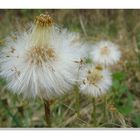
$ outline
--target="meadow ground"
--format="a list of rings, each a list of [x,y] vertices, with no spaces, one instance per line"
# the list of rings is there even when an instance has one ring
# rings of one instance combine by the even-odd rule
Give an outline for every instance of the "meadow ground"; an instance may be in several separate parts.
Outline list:
[[[57,24],[61,26],[68,29],[70,31],[79,32],[84,41],[90,43],[94,43],[102,39],[107,39],[112,41],[116,43],[120,46],[122,54],[121,60],[118,64],[113,67],[113,85],[107,96],[107,116],[108,116],[106,120],[103,119],[103,109],[104,105],[103,98],[99,98],[96,100],[97,112],[96,114],[97,118],[97,127],[109,127],[113,128],[132,127],[136,128],[140,127],[140,10],[72,10],[64,10],[0,10],[0,47],[4,46],[4,40],[6,36],[13,32],[18,28],[24,28],[29,23],[33,21],[35,16],[39,15],[39,14],[48,12],[52,16],[53,16]],[[16,96],[6,89],[6,83],[4,79],[0,79],[0,127],[45,127],[44,108],[42,101],[38,99],[29,101],[25,100],[20,96]],[[51,105],[52,117],[52,127],[59,128],[65,127],[70,128],[90,128],[94,127],[92,120],[92,100],[88,97],[81,95],[80,102],[80,114],[79,118],[75,112],[76,108],[75,97],[75,90],[73,90],[71,94],[59,98],[53,101]]]

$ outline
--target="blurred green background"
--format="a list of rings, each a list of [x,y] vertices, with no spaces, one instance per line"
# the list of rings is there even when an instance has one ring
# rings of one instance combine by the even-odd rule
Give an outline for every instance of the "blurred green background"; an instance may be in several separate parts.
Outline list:
[[[122,52],[122,56],[121,60],[117,65],[113,67],[113,84],[112,88],[108,94],[107,101],[108,102],[107,107],[108,119],[105,123],[103,120],[103,113],[102,109],[103,107],[103,103],[102,98],[97,98],[97,113],[98,127],[129,127],[140,127],[140,10],[112,10],[114,9],[106,10],[98,10],[100,9],[92,10],[81,9],[73,10],[72,9],[66,10],[61,9],[57,10],[52,9],[46,10],[25,10],[0,10],[0,48],[4,47],[5,38],[13,32],[17,31],[17,28],[26,28],[28,24],[34,21],[34,18],[38,15],[42,13],[48,13],[54,18],[56,23],[62,27],[66,28],[70,31],[78,32],[81,34],[81,38],[86,42],[90,43],[94,43],[102,39],[108,39],[116,43],[120,46]],[[45,127],[44,109],[42,101],[38,99],[32,100],[25,100],[20,96],[16,96],[6,89],[6,83],[4,79],[0,79],[0,127]],[[80,114],[81,114],[80,118],[76,116],[75,109],[75,96],[74,91],[68,96],[63,96],[56,100],[52,101],[51,107],[52,113],[52,127],[58,128],[61,127],[80,127],[89,128],[93,127],[91,115],[92,111],[92,102],[90,98],[82,95],[80,101],[80,108],[81,106]]]

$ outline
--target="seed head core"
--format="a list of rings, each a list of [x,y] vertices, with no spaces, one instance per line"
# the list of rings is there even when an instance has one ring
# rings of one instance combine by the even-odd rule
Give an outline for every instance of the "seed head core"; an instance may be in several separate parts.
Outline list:
[[[101,54],[104,55],[108,55],[110,52],[109,48],[107,46],[103,46],[105,47],[101,48]]]
[[[29,60],[31,64],[35,64],[41,66],[42,66],[43,63],[48,61],[53,60],[57,57],[56,56],[55,52],[53,48],[38,47],[33,47],[32,49],[28,51],[27,55],[27,59]]]
[[[95,68],[93,69],[92,69],[88,71],[87,80],[89,83],[89,84],[93,84],[94,85],[100,81],[103,77],[100,69]]]

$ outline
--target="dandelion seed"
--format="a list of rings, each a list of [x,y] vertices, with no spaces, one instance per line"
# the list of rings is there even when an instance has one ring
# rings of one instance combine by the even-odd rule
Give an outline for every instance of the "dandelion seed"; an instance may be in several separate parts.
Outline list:
[[[109,41],[101,41],[97,43],[93,49],[91,53],[91,57],[92,57],[94,63],[99,64],[106,66],[112,65],[118,62],[121,56],[121,54],[119,50],[118,51],[118,46],[113,43]]]

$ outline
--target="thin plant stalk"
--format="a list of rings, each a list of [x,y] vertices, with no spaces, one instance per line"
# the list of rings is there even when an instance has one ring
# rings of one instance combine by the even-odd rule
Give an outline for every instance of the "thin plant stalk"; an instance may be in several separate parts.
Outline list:
[[[107,99],[106,94],[103,98],[103,121],[106,122],[108,120],[107,115]]]
[[[76,100],[75,105],[77,115],[77,117],[80,117],[80,95],[78,86],[76,84],[75,89],[75,97],[76,95],[75,102]]]
[[[76,100],[75,105],[77,115],[77,117],[80,117],[80,98],[79,85],[77,81],[74,89],[75,91],[75,96],[76,96],[75,100],[76,98],[75,102]],[[83,62],[83,61],[81,58],[78,70],[77,79],[79,79],[79,73],[81,65]]]
[[[108,121],[107,110],[107,97],[108,96],[104,95],[103,100],[103,115],[104,113],[103,117],[103,121],[106,122]],[[107,65],[105,65],[106,70],[107,69]]]
[[[47,126],[45,127],[51,127],[51,123],[52,125],[51,121],[51,117],[50,104],[48,100],[44,100],[44,104],[45,114],[45,118]]]
[[[93,126],[96,127],[97,125],[96,112],[96,100],[93,96],[92,100],[93,110],[92,114],[92,118]]]

